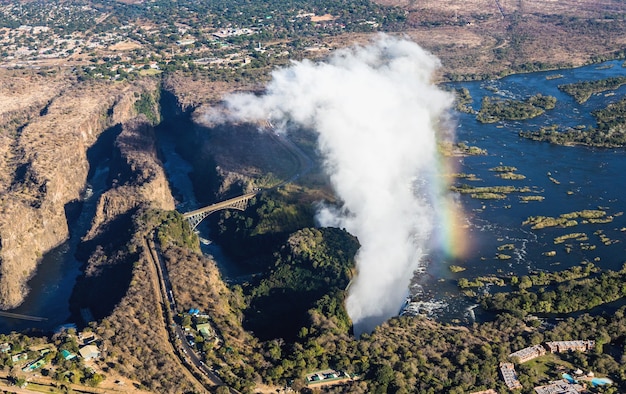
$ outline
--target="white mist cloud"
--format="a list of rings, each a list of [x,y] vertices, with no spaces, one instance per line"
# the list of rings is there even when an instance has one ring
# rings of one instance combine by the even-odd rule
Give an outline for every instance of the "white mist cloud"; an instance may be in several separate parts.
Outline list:
[[[337,51],[324,62],[301,61],[274,72],[264,95],[238,94],[226,98],[227,119],[241,121],[255,121],[271,118],[278,122],[287,120],[315,130],[319,135],[319,149],[333,186],[344,205],[341,210],[321,209],[317,218],[321,224],[342,227],[357,236],[362,246],[357,255],[357,275],[350,287],[346,307],[358,334],[368,331],[398,312],[407,293],[408,285],[426,250],[433,227],[435,202],[433,190],[438,162],[436,147],[436,127],[452,103],[452,96],[431,83],[432,74],[439,65],[438,60],[413,42],[380,35],[372,44]]]

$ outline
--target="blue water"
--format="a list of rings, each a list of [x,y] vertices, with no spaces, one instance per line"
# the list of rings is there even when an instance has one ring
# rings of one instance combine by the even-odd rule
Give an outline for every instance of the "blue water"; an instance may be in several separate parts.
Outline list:
[[[592,387],[602,386],[603,385],[611,384],[614,382],[613,381],[607,378],[593,378],[590,380]],[[564,373],[563,372],[562,377],[562,378],[566,380],[571,384],[578,383],[578,380],[574,379],[570,374]]]
[[[520,193],[513,193],[503,200],[475,200],[466,195],[458,195],[468,228],[465,235],[471,246],[469,252],[461,258],[455,259],[432,257],[425,276],[416,279],[426,300],[444,301],[448,306],[438,312],[441,318],[469,319],[466,309],[471,305],[471,301],[460,295],[456,283],[461,276],[471,279],[479,276],[509,274],[524,275],[537,270],[556,271],[579,265],[583,261],[589,261],[604,269],[621,270],[626,242],[626,200],[622,187],[626,182],[626,150],[559,146],[527,140],[518,136],[519,131],[536,130],[542,126],[557,124],[565,126],[596,126],[590,111],[604,107],[623,98],[626,94],[626,85],[614,91],[595,94],[584,104],[578,104],[568,95],[558,90],[557,85],[586,80],[596,80],[626,74],[622,61],[612,61],[599,65],[592,65],[576,69],[542,72],[510,76],[500,80],[456,83],[450,84],[450,88],[466,87],[473,98],[473,108],[479,110],[482,97],[496,95],[507,98],[522,99],[538,93],[555,96],[558,100],[555,109],[533,119],[482,124],[475,119],[475,114],[456,113],[456,140],[487,150],[487,156],[472,156],[455,159],[456,172],[476,175],[481,181],[456,180],[456,185],[464,183],[473,186],[504,186],[529,187],[534,191],[528,194],[545,196],[545,201],[524,203],[519,199]],[[539,215],[556,217],[563,213],[600,208],[615,216],[614,221],[607,224],[580,224],[576,227],[533,230],[521,223],[529,217]],[[568,254],[563,243],[555,246],[553,238],[576,232],[586,232],[591,250],[580,247],[579,242],[567,242],[573,245]],[[500,165],[517,167],[516,173],[526,176],[524,180],[506,180],[498,178],[490,169]],[[508,260],[497,260],[498,246],[512,243],[515,249],[501,252],[513,256]],[[465,271],[453,275],[448,268],[452,264],[466,267]],[[616,242],[605,247],[597,230]],[[562,78],[547,80],[546,75],[563,74]],[[556,250],[556,257],[546,257],[543,253]],[[611,68],[599,67],[612,64]],[[475,314],[482,314],[479,307]]]
[[[62,324],[67,323],[70,317],[69,300],[82,264],[74,256],[81,238],[89,230],[96,208],[98,197],[104,190],[109,170],[107,162],[96,168],[89,182],[94,194],[85,195],[80,215],[70,226],[70,238],[65,242],[44,255],[35,275],[29,280],[28,285],[30,291],[25,300],[20,306],[6,312],[45,318],[48,320],[37,322],[6,317],[0,317],[0,333],[19,332],[30,330],[45,332],[53,331]]]
[[[603,385],[611,384],[613,383],[612,380],[605,378],[593,378],[591,381],[592,387],[602,386]]]
[[[563,372],[562,377],[570,383],[577,383],[577,380],[576,380],[570,375],[566,373],[564,373]]]

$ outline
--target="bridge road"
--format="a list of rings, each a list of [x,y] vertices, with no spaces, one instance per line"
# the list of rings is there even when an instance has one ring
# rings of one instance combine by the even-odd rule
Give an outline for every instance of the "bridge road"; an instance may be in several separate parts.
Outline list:
[[[234,209],[243,211],[247,207],[248,201],[259,193],[259,190],[252,192],[214,204],[192,211],[183,214],[184,218],[189,221],[192,230],[194,230],[202,220],[214,212],[225,209]]]

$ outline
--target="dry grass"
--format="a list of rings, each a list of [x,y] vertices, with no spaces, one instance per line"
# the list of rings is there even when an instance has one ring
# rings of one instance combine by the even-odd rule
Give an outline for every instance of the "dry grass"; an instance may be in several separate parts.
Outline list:
[[[142,48],[142,45],[139,44],[135,42],[129,41],[123,41],[125,42],[120,42],[110,46],[106,49],[116,51],[130,51],[136,49]]]
[[[626,10],[626,4],[618,0],[604,0],[599,2],[591,0],[542,1],[538,0],[500,0],[504,16],[500,12],[494,0],[477,0],[462,2],[447,0],[408,1],[404,0],[377,0],[378,3],[403,7],[408,11],[409,29],[405,33],[421,45],[431,51],[442,60],[443,72],[459,74],[494,74],[530,62],[541,62],[557,65],[579,66],[588,62],[592,56],[606,54],[622,49],[626,43],[626,25],[622,21],[605,19],[605,15],[622,15]],[[571,18],[578,18],[575,22],[567,21]]]

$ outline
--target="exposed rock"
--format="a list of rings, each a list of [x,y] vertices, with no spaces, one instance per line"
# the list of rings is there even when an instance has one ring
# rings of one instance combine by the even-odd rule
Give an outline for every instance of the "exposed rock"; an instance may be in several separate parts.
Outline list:
[[[207,103],[221,101],[224,95],[239,90],[244,90],[248,91],[255,88],[241,83],[229,83],[221,81],[212,81],[208,79],[187,76],[181,73],[174,73],[169,75],[163,80],[163,88],[175,96],[182,111],[187,111]]]
[[[115,141],[114,151],[110,173],[112,187],[100,197],[90,232],[84,239],[91,239],[99,232],[102,225],[142,204],[151,203],[154,207],[167,210],[175,210],[175,202],[170,190],[167,178],[158,155],[154,131],[145,115],[140,115],[123,124],[122,131]]]
[[[20,94],[13,94],[12,104],[2,113],[5,127],[0,140],[0,151],[3,155],[0,169],[3,174],[0,197],[0,237],[2,244],[0,251],[0,308],[11,308],[21,304],[28,291],[25,283],[34,274],[38,261],[42,255],[67,239],[69,233],[65,212],[66,204],[78,200],[85,184],[89,168],[86,152],[102,131],[114,124],[134,116],[133,100],[138,96],[133,93],[156,88],[156,81],[147,81],[115,84],[94,82],[75,84],[68,80],[68,75],[51,77],[49,85],[46,78],[26,74],[10,76],[13,89]],[[62,82],[63,78],[71,82]],[[4,95],[4,86],[0,94]],[[9,119],[21,119],[16,122]]]

